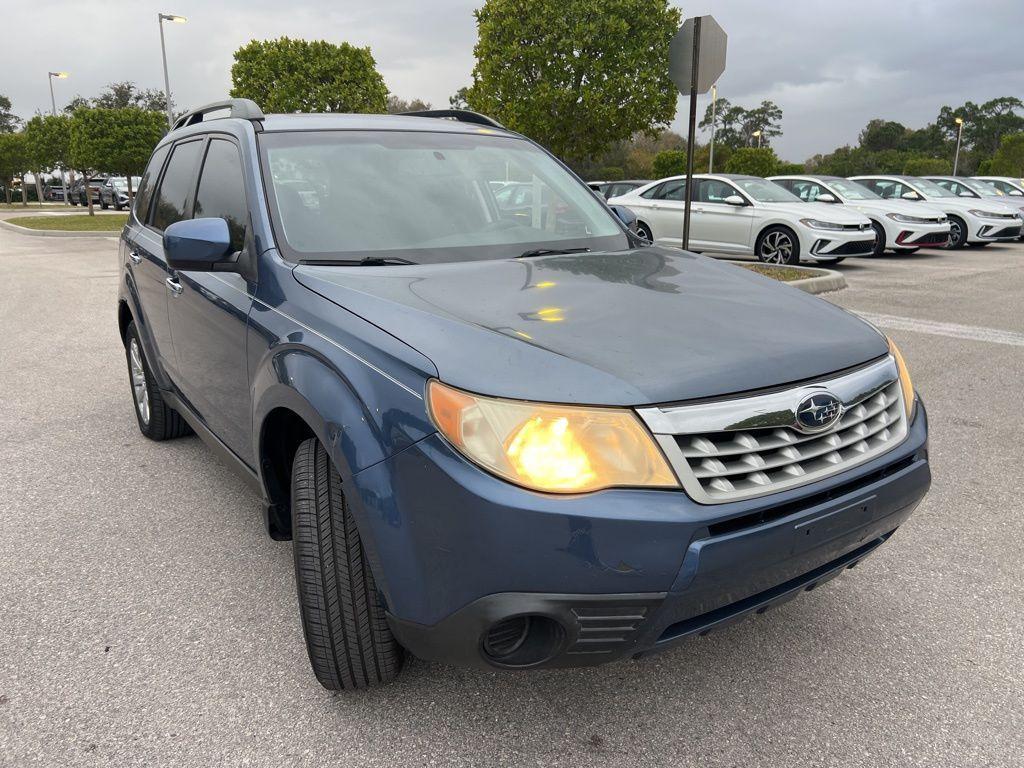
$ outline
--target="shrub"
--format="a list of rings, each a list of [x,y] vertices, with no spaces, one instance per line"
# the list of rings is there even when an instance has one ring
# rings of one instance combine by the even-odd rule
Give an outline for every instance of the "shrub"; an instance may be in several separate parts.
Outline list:
[[[657,153],[654,157],[652,165],[653,176],[658,179],[670,176],[684,174],[686,171],[686,165],[687,153],[683,150],[665,150]]]
[[[772,176],[779,165],[779,161],[773,150],[767,147],[759,148],[746,147],[735,150],[726,165],[725,172],[730,173],[745,174],[760,177]]]
[[[805,173],[805,168],[804,164],[799,163],[779,162],[773,175],[797,175]]]
[[[596,173],[596,177],[602,180],[611,181],[621,180],[625,178],[625,174],[622,167],[614,166],[606,166],[598,169]]]
[[[952,163],[948,160],[937,158],[918,156],[907,159],[902,172],[907,175],[914,176],[920,176],[933,174],[942,175],[948,174],[952,172]]]

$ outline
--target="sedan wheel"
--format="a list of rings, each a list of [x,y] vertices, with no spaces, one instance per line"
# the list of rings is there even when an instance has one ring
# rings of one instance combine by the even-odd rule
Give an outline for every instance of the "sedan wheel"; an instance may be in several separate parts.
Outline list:
[[[966,225],[962,220],[953,216],[949,216],[950,230],[950,236],[948,244],[943,248],[953,250],[963,248],[965,244],[966,236]]]
[[[758,257],[762,262],[774,264],[792,264],[798,260],[798,247],[795,243],[792,235],[783,229],[775,229],[768,232],[762,237],[758,250]]]

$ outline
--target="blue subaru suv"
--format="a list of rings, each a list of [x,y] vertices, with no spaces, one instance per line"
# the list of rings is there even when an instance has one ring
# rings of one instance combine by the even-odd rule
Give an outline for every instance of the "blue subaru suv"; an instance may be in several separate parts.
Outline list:
[[[196,433],[261,494],[268,535],[293,542],[300,613],[313,673],[329,689],[361,688],[394,679],[407,654],[438,661],[505,669],[590,665],[650,653],[778,604],[860,563],[905,521],[929,488],[926,415],[897,347],[866,322],[823,301],[733,265],[641,241],[626,210],[612,210],[561,163],[533,142],[478,114],[456,111],[395,115],[264,115],[251,101],[231,99],[184,115],[154,151],[121,237],[118,315],[139,428],[153,441]]]

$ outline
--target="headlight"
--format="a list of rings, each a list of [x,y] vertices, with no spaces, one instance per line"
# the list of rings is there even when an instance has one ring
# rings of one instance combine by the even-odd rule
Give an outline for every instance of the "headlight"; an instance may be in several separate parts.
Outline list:
[[[899,379],[908,421],[911,421],[913,417],[915,398],[913,386],[907,366],[897,346],[892,339],[888,337],[889,350],[897,365]]]
[[[930,219],[894,213],[888,213],[887,217],[897,222],[913,224],[928,224],[935,223],[934,219]]]
[[[823,230],[838,230],[840,231],[845,229],[845,225],[811,219],[801,219],[800,222],[809,228]]]
[[[971,209],[973,210],[968,210],[968,213],[977,217],[992,219],[1003,219],[1008,217],[1000,214],[987,211]]]
[[[551,405],[487,397],[471,394],[432,380],[427,389],[428,410],[436,427],[460,453],[483,468],[513,483],[538,491],[561,493],[582,493],[615,486],[677,488],[679,483],[652,437],[632,411],[618,408],[593,408],[563,405]]]

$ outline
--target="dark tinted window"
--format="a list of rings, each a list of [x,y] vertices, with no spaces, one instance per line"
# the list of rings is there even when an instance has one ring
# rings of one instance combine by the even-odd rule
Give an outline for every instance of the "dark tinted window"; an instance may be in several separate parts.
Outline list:
[[[135,199],[135,215],[141,222],[146,222],[149,208],[153,193],[154,185],[169,149],[169,144],[157,149],[152,156],[139,185]]]
[[[657,199],[657,197],[666,184],[662,183],[650,188],[641,194],[641,197],[648,199]]]
[[[232,142],[215,139],[210,142],[203,166],[194,209],[194,217],[220,217],[227,221],[231,237],[232,251],[239,251],[244,248],[245,234],[248,219],[239,152]]]
[[[153,227],[164,231],[169,225],[186,218],[187,204],[195,183],[195,178],[202,142],[194,141],[175,146],[158,190],[152,218]]]
[[[685,179],[683,180],[676,180],[667,182],[660,187],[658,191],[654,196],[654,199],[658,199],[682,201],[685,196]]]

